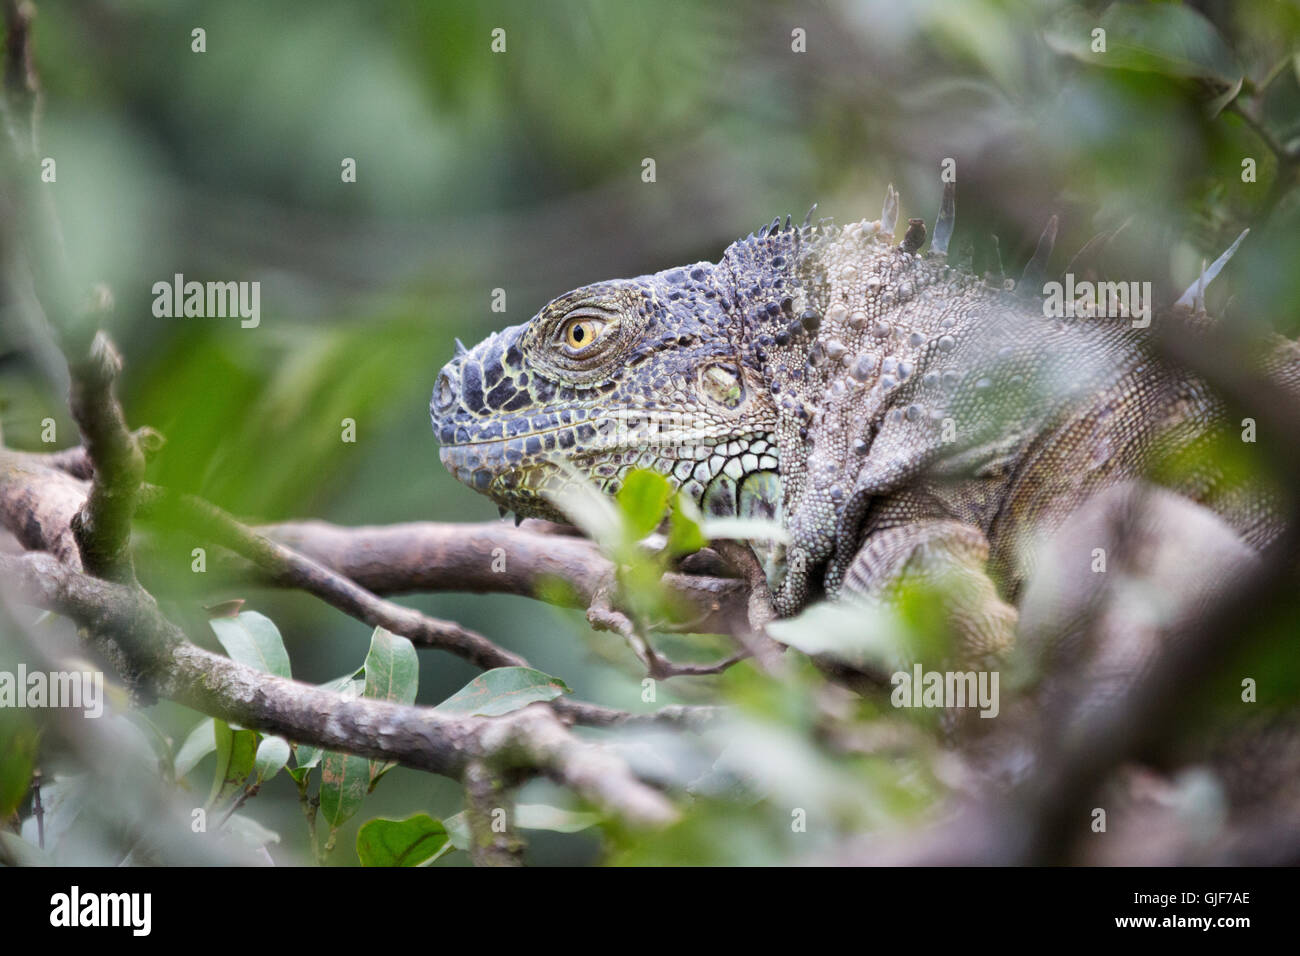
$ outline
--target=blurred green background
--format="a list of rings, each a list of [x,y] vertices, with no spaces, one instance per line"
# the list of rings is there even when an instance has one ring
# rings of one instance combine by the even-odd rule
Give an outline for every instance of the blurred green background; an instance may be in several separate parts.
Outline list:
[[[727,243],[781,214],[876,218],[887,182],[900,186],[904,215],[934,220],[943,158],[957,159],[957,249],[969,243],[979,272],[1003,265],[1017,276],[1049,215],[1062,215],[1055,270],[1096,233],[1131,219],[1119,260],[1128,276],[1154,279],[1174,295],[1247,224],[1256,231],[1241,252],[1234,312],[1296,333],[1300,248],[1292,166],[1282,170],[1261,135],[1285,147],[1300,137],[1300,8],[1274,0],[1187,3],[1208,18],[1186,26],[1160,20],[1153,38],[1125,60],[1089,62],[1086,36],[1108,5],[1019,2],[576,2],[324,2],[320,0],[47,0],[38,4],[35,52],[45,94],[41,152],[57,160],[56,199],[78,288],[105,282],[116,300],[108,326],[127,361],[122,394],[132,426],[155,426],[169,439],[150,479],[199,494],[252,521],[316,517],[344,523],[496,519],[492,504],[452,481],[440,466],[426,411],[433,381],[458,336],[471,344],[495,328],[524,321],[550,298],[583,283],[718,257]],[[639,674],[614,635],[592,635],[582,616],[513,597],[441,594],[408,599],[414,606],[479,630],[568,682],[580,697],[639,709]],[[370,630],[299,594],[238,593],[280,625],[298,678],[324,682],[362,661]],[[13,447],[40,449],[40,419],[55,417],[62,445],[75,443],[75,427],[12,316],[4,318],[0,378],[4,439]],[[177,273],[194,280],[260,280],[261,326],[243,330],[236,319],[153,318],[151,286]],[[459,788],[443,779],[397,770],[343,835],[332,863],[355,863],[350,834],[363,818],[458,811]],[[283,835],[276,858],[302,858],[305,835],[292,783],[282,774],[249,811]],[[475,674],[455,657],[422,651],[420,702],[442,700]],[[597,859],[594,837],[533,834],[532,858],[552,863]],[[182,606],[215,597],[190,593],[189,544],[178,540],[165,598]],[[1212,102],[1239,79],[1253,123]],[[195,717],[162,706],[158,720],[180,735]],[[1241,157],[1258,159],[1258,183],[1241,182]],[[357,442],[340,442],[341,419],[355,418]],[[489,310],[494,288],[506,290],[507,313]],[[356,183],[341,182],[340,163],[356,159]],[[191,52],[193,28],[206,30],[206,53]],[[657,182],[641,181],[643,158],[655,159]],[[682,699],[695,699],[712,685],[686,682]],[[490,50],[493,29],[505,29],[506,52]],[[806,30],[806,52],[792,52],[792,30]]]

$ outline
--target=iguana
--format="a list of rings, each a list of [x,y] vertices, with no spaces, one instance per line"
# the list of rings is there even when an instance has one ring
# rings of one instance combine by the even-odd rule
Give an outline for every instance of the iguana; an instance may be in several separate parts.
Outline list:
[[[1053,530],[1102,490],[1143,478],[1162,456],[1182,454],[1174,490],[1212,509],[1252,549],[1268,544],[1281,528],[1276,504],[1265,487],[1228,481],[1209,451],[1229,427],[1219,399],[1204,383],[1157,360],[1150,345],[1151,317],[1097,297],[1052,311],[1041,280],[1057,227],[1052,218],[1021,283],[978,277],[946,260],[956,209],[949,183],[927,252],[925,222],[913,218],[897,242],[899,198],[891,185],[879,220],[851,223],[775,221],[727,248],[718,263],[701,262],[631,279],[597,282],[556,297],[528,322],[504,330],[456,356],[437,377],[430,408],[443,462],[457,478],[519,515],[558,518],[556,497],[577,473],[611,494],[631,468],[654,468],[711,514],[777,516],[789,540],[774,573],[775,610],[788,617],[819,596],[886,598],[904,572],[954,573],[962,583],[951,615],[969,651],[997,653],[1010,645],[1036,537]],[[1236,244],[1176,304],[1154,315],[1155,326],[1171,317],[1204,320],[1203,287],[1223,266]],[[1300,392],[1300,352],[1283,340],[1266,361],[1268,372]]]

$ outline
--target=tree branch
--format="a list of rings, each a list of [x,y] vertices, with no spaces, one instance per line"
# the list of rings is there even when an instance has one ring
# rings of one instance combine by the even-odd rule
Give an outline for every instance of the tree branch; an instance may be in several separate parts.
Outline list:
[[[109,339],[102,331],[96,335],[87,358],[71,367],[70,409],[80,428],[87,456],[94,466],[89,493],[82,508],[71,518],[71,526],[81,557],[82,567],[91,574],[122,583],[134,582],[135,577],[130,548],[131,526],[146,461],[134,435],[126,426],[125,416],[112,390],[123,361]]]
[[[239,540],[241,549],[264,558],[271,573],[247,558],[232,558],[225,562],[233,578],[256,585],[297,586],[295,574],[332,594],[331,603],[347,612],[353,595],[361,601],[354,616],[402,634],[423,646],[444,647],[421,636],[436,631],[440,622],[378,598],[339,576],[354,571],[367,580],[385,582],[395,591],[412,590],[423,584],[457,588],[457,561],[478,567],[484,554],[500,546],[508,551],[511,574],[482,576],[484,584],[501,584],[503,593],[518,593],[523,581],[537,582],[537,598],[569,600],[570,595],[542,585],[556,568],[571,565],[584,577],[608,565],[589,541],[495,524],[465,526],[428,523],[351,529],[315,522],[248,528],[201,499],[192,499],[193,516],[199,524],[216,523],[215,534]],[[71,475],[84,472],[85,452],[72,449],[50,455],[0,450],[0,521],[26,549],[48,551],[73,570],[80,570],[80,558],[68,526],[86,495],[87,484]],[[719,713],[716,707],[669,706],[647,714],[637,714],[561,697],[550,705],[567,720],[590,726],[655,723],[700,727]],[[717,617],[733,614],[738,581],[672,574]],[[318,549],[322,557],[339,562],[338,571],[269,540],[276,535]],[[481,667],[527,661],[486,641]],[[146,486],[140,508],[141,515],[157,510],[163,500],[181,497]],[[158,437],[144,428],[136,434],[146,451],[157,446]],[[396,564],[388,574],[383,563],[390,560]],[[407,614],[417,616],[407,628]]]
[[[602,584],[613,572],[613,566],[589,539],[535,531],[531,520],[516,528],[504,521],[469,524],[413,522],[384,526],[342,527],[319,520],[259,525],[254,530],[343,575],[376,594],[449,591],[514,594],[585,609],[595,601]],[[745,614],[746,587],[739,579],[671,572],[663,577],[664,586],[690,610],[688,621],[662,623],[665,630],[687,629],[702,633],[730,633],[736,621]],[[253,582],[261,577],[255,569],[239,561],[218,560],[216,568],[238,580]]]
[[[466,820],[470,835],[470,857],[475,866],[518,866],[522,864],[523,844],[512,827],[513,800],[502,776],[481,760],[468,763],[463,780],[466,799]],[[498,828],[498,814],[505,814],[505,827]]]
[[[410,767],[461,779],[471,760],[483,760],[497,770],[528,770],[550,775],[602,809],[638,825],[660,825],[671,821],[676,813],[664,797],[636,779],[622,762],[593,744],[574,738],[555,714],[543,705],[534,705],[499,718],[448,716],[432,709],[364,699],[347,700],[327,690],[261,672],[189,644],[181,630],[162,616],[153,600],[139,588],[98,579],[71,570],[47,554],[0,555],[0,575],[24,601],[73,618],[90,630],[97,645],[115,658],[125,658],[155,693],[219,718],[297,742],[377,759],[393,760]]]
[[[486,638],[455,623],[438,619],[380,598],[340,574],[252,530],[212,504],[194,496],[176,494],[150,485],[141,497],[144,511],[165,507],[195,533],[234,552],[254,563],[269,583],[304,590],[340,610],[372,626],[380,626],[410,639],[415,644],[449,651],[484,669],[527,664],[523,657],[500,648]]]

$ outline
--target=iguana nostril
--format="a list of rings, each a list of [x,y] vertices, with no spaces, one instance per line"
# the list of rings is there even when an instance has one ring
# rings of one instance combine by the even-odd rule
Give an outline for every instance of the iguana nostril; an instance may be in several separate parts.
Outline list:
[[[452,376],[445,368],[438,377],[433,392],[433,405],[434,411],[440,414],[444,414],[453,408],[456,403],[456,387]]]

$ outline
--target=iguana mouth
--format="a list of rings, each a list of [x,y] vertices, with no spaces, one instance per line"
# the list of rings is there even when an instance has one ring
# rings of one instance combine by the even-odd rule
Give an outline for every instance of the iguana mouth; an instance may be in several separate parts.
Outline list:
[[[574,429],[573,425],[560,424],[554,426],[519,433],[505,438],[498,436],[483,438],[474,438],[459,441],[454,439],[449,441],[439,439],[440,446],[445,449],[452,449],[498,445],[505,446],[514,441],[525,441],[532,437],[538,437]]]

